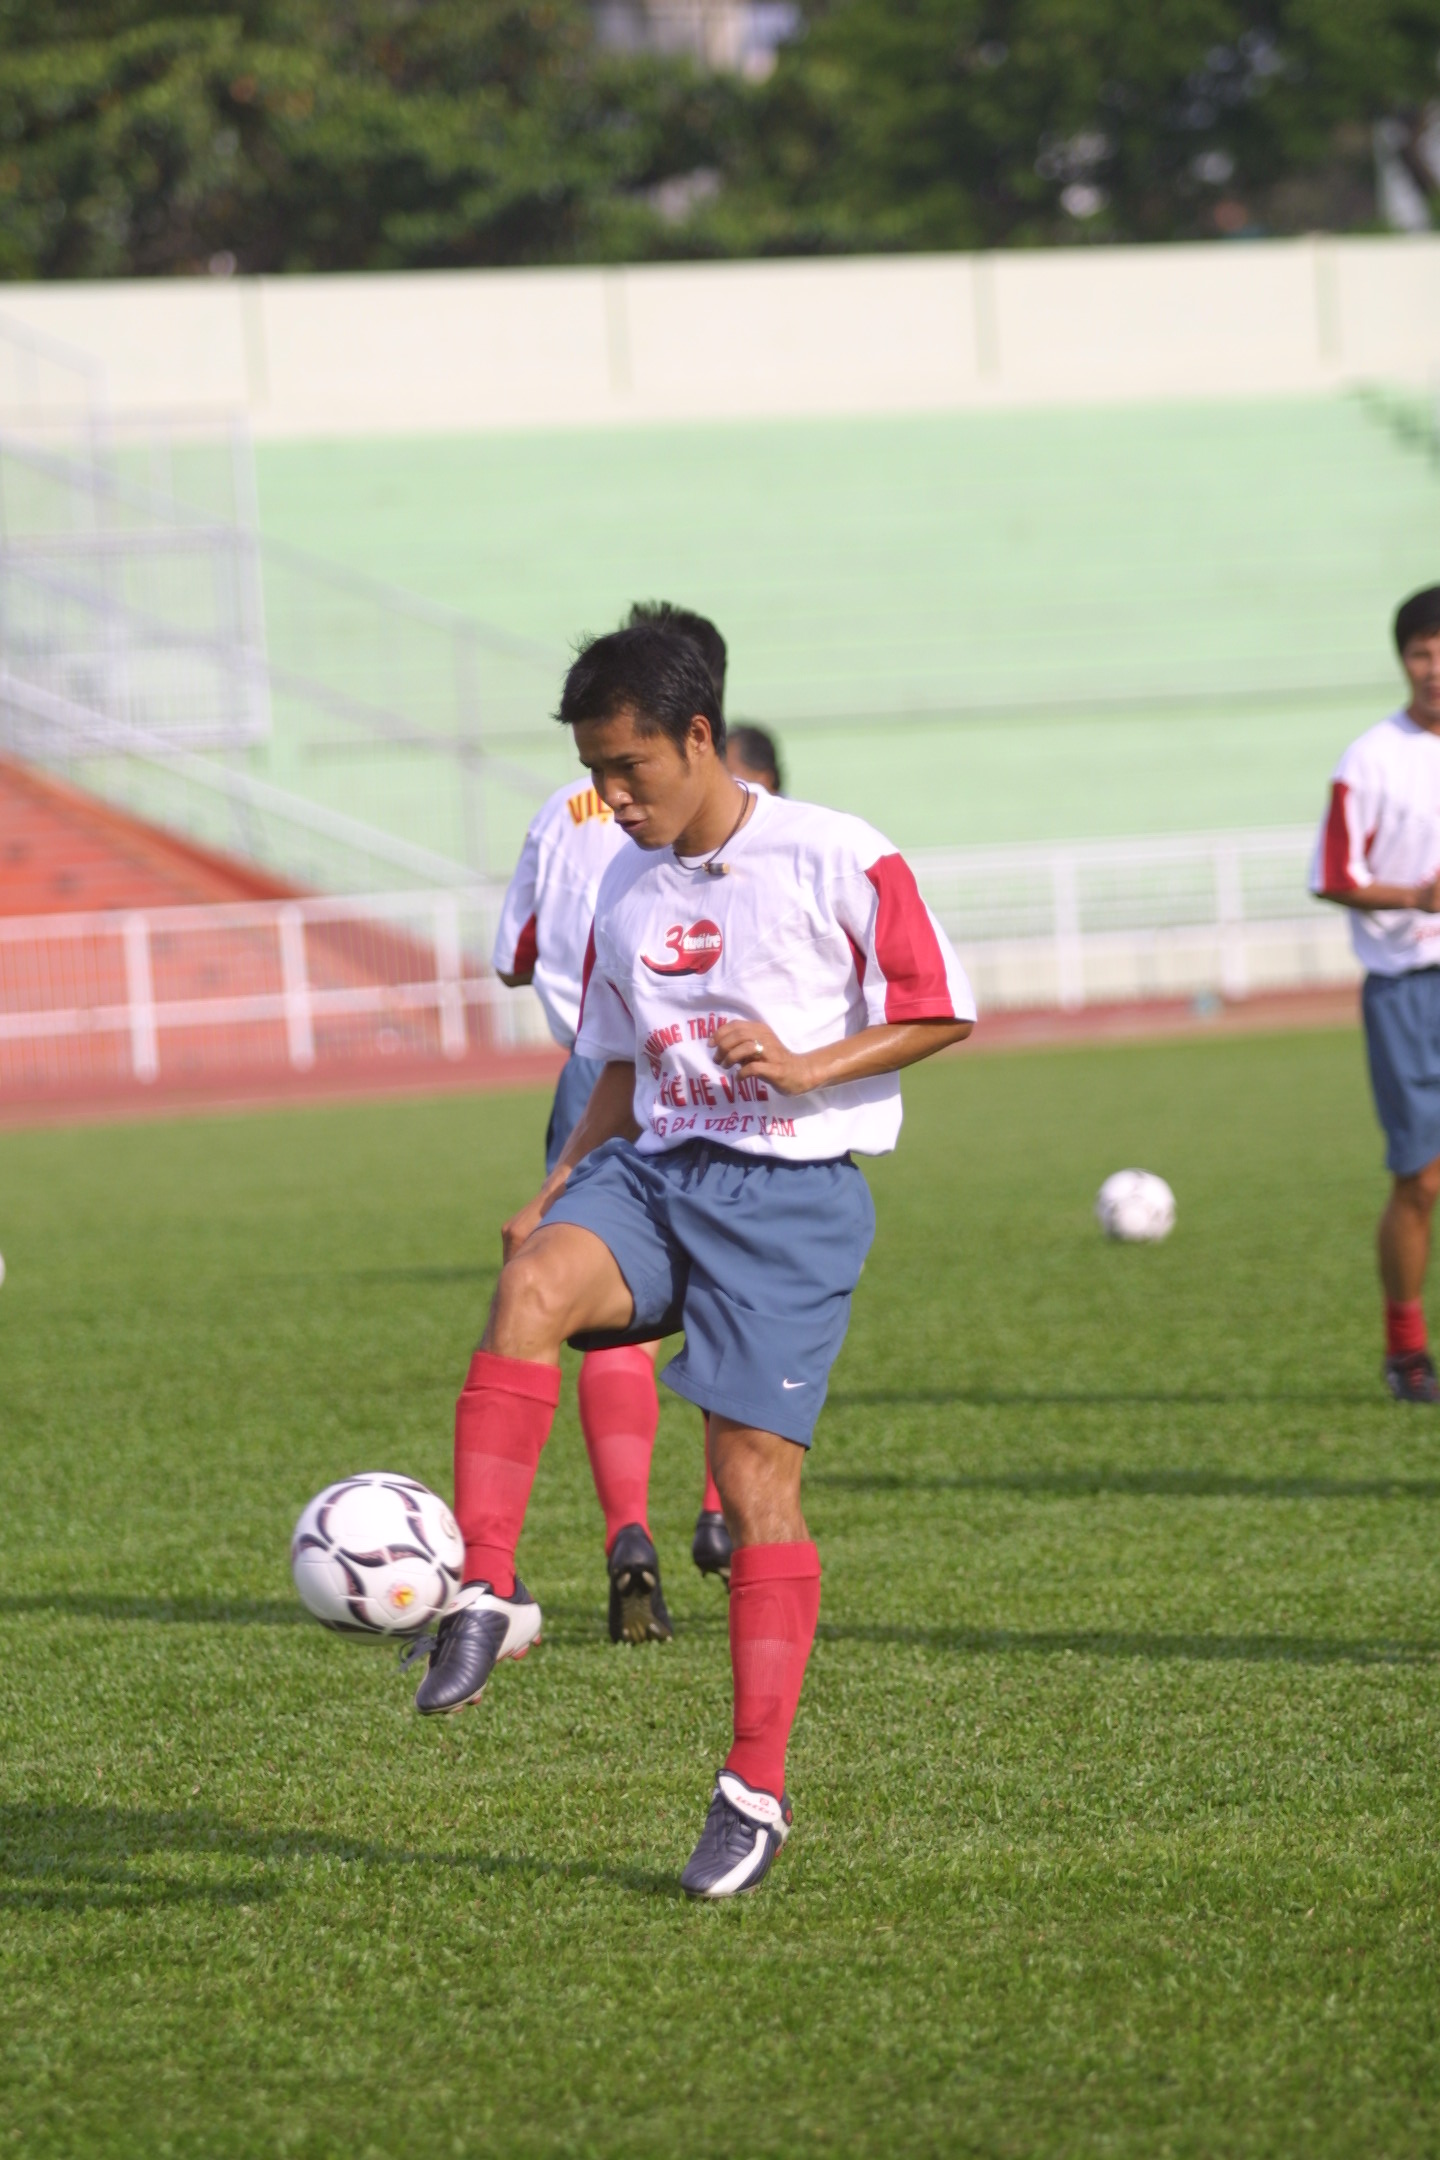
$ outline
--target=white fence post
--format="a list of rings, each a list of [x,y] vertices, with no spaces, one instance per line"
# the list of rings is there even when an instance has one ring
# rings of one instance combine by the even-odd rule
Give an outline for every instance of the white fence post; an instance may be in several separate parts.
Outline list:
[[[467,1044],[464,1002],[461,984],[461,949],[458,899],[451,894],[437,899],[435,907],[435,949],[442,1053],[448,1058],[457,1059],[464,1056]]]
[[[280,909],[277,918],[288,1051],[291,1064],[296,1070],[307,1070],[314,1066],[315,1054],[311,1002],[306,963],[303,916],[298,905],[290,902]]]
[[[158,1046],[148,919],[143,913],[135,912],[125,916],[122,933],[127,995],[127,1011],[133,1073],[138,1082],[151,1083],[158,1077]]]
[[[1219,844],[1215,852],[1215,877],[1220,949],[1220,984],[1223,995],[1233,999],[1242,999],[1248,994],[1248,975],[1244,933],[1243,883],[1239,849],[1233,841]]]
[[[1080,930],[1077,867],[1073,856],[1057,853],[1052,859],[1052,878],[1057,999],[1061,1009],[1072,1010],[1084,1005],[1084,958]]]

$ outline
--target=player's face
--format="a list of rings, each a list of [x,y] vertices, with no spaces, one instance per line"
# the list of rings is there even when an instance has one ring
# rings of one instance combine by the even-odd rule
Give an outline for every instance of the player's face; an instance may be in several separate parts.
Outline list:
[[[629,710],[607,720],[578,723],[573,729],[580,760],[590,768],[596,790],[622,829],[642,847],[653,850],[669,846],[686,830],[702,804],[716,764],[705,719],[694,720],[687,756],[668,734],[641,732]]]
[[[1411,688],[1411,701],[1417,715],[1432,724],[1440,718],[1440,630],[1407,640],[1401,659]]]

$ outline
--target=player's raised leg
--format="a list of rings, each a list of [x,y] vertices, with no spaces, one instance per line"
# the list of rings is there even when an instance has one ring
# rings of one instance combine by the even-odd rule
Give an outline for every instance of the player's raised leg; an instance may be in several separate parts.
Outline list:
[[[441,1622],[415,1705],[424,1715],[456,1710],[479,1699],[497,1660],[521,1656],[540,1637],[541,1611],[515,1575],[516,1551],[542,1449],[552,1425],[560,1388],[559,1349],[566,1336],[583,1327],[621,1328],[629,1324],[634,1302],[614,1258],[602,1242],[585,1230],[559,1225],[540,1231],[508,1261],[499,1279],[486,1330],[457,1403],[455,1429],[455,1514],[465,1541],[464,1581],[455,1603]]]

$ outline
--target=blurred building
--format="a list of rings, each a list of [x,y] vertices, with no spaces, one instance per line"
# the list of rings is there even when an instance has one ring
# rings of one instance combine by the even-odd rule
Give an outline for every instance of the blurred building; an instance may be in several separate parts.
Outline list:
[[[701,66],[762,81],[773,71],[779,47],[799,31],[800,9],[786,0],[598,0],[595,10],[597,36],[602,46],[609,50],[691,55]]]

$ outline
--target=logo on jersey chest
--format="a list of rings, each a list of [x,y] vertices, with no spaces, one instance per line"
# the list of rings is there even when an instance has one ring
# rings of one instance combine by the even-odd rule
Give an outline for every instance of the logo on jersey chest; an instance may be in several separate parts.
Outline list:
[[[670,958],[657,961],[642,953],[642,962],[654,975],[670,977],[706,974],[719,961],[723,948],[723,935],[718,925],[707,919],[701,919],[688,927],[678,924],[669,927],[664,936],[664,946]]]

